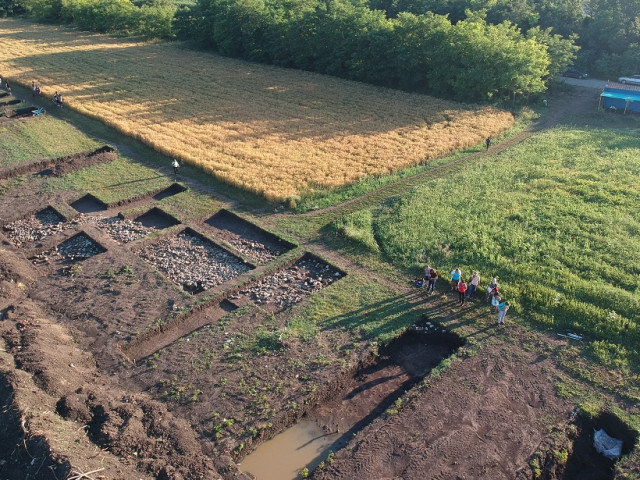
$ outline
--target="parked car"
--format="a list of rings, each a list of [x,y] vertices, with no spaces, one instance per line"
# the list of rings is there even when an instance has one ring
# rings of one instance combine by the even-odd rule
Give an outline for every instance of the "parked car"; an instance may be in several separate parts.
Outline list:
[[[578,78],[579,79],[584,79],[588,78],[588,74],[579,70],[574,67],[568,67],[567,69],[562,75],[566,77]]]
[[[629,77],[622,77],[618,78],[618,82],[623,84],[640,85],[640,75],[633,75]]]

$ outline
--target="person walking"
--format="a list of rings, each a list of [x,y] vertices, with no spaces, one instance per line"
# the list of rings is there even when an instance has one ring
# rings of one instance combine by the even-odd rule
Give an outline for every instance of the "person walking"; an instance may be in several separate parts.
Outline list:
[[[171,165],[172,165],[174,172],[175,175],[178,175],[178,173],[180,166],[179,162],[174,158]]]
[[[487,137],[485,141],[486,145],[486,149],[488,150],[491,145],[492,140],[490,136],[488,137]]]
[[[431,293],[434,292],[436,282],[438,278],[438,274],[436,270],[433,268],[431,268],[429,274],[428,282],[427,287],[427,293]]]
[[[467,285],[464,280],[465,279],[461,278],[458,284],[459,304],[460,306],[464,306],[465,299],[467,290]]]
[[[451,290],[456,292],[458,288],[458,284],[461,278],[462,274],[460,269],[459,268],[455,268],[451,273]]]
[[[497,324],[500,325],[504,324],[506,315],[510,307],[508,302],[503,302],[498,305],[498,319]]]
[[[480,276],[477,271],[474,271],[472,275],[469,280],[467,295],[470,299],[472,295],[474,295],[477,290],[480,280]]]

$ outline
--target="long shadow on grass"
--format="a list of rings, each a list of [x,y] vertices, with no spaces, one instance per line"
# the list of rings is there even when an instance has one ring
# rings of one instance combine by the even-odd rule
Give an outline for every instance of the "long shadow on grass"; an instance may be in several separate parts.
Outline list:
[[[136,183],[144,182],[150,180],[167,177],[167,175],[162,174],[160,175],[154,176],[130,181],[113,184],[107,186],[104,188],[116,187],[129,184]]]
[[[338,328],[348,329],[355,328],[362,328],[362,338],[368,338],[387,337],[394,334],[399,330],[412,324],[418,319],[423,312],[415,308],[424,302],[424,296],[419,291],[408,295],[399,295],[374,303],[365,306],[356,310],[329,318],[323,322],[323,330],[332,330]]]

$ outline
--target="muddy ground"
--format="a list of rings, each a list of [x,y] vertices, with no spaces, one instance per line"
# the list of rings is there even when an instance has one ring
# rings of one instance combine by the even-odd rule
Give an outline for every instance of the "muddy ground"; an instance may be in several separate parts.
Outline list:
[[[572,478],[579,458],[595,458],[586,427],[573,415],[574,405],[557,395],[554,381],[561,373],[552,361],[552,352],[562,342],[539,338],[516,324],[497,329],[491,316],[479,312],[472,325],[464,321],[445,290],[426,300],[422,291],[397,285],[397,292],[425,305],[424,320],[388,346],[370,345],[350,330],[322,330],[312,343],[288,334],[288,323],[312,296],[321,289],[340,289],[354,266],[334,253],[327,262],[310,247],[294,245],[234,214],[232,205],[196,220],[169,217],[156,203],[165,195],[180,195],[184,186],[131,199],[126,205],[144,213],[125,220],[119,205],[105,205],[73,193],[42,194],[42,171],[23,166],[29,174],[16,184],[8,172],[1,201],[0,268],[0,354],[1,446],[0,478],[15,478],[19,470],[32,478],[59,478],[132,479],[178,479],[249,478],[235,467],[248,451],[304,417],[317,422],[326,433],[341,433],[335,455],[313,474],[313,478],[430,479]],[[185,231],[217,256],[207,261],[181,254],[181,235]],[[557,447],[557,432],[563,432],[568,459],[544,456]],[[74,170],[92,163],[86,158],[54,163]],[[221,265],[234,267],[233,275],[219,275],[219,281],[209,281]],[[613,478],[612,464],[597,464],[603,478]],[[452,363],[443,373],[433,373],[445,358]]]

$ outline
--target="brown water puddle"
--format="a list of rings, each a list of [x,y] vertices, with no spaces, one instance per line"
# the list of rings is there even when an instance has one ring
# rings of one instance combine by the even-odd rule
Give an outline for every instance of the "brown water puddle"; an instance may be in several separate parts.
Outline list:
[[[240,466],[241,471],[252,473],[258,480],[294,480],[300,478],[299,473],[305,467],[311,471],[332,452],[343,448],[363,428],[388,409],[399,408],[402,402],[401,397],[445,358],[452,354],[463,342],[459,337],[433,325],[408,331],[382,351],[378,361],[373,365],[358,372],[346,388],[333,399],[314,408],[307,418],[259,447],[244,459]]]
[[[261,445],[253,452],[243,460],[239,467],[241,471],[250,473],[260,480],[294,480],[298,478],[300,470],[305,467],[312,471],[328,453],[332,444],[341,436],[337,434],[327,434],[314,422],[306,419],[302,421]]]

